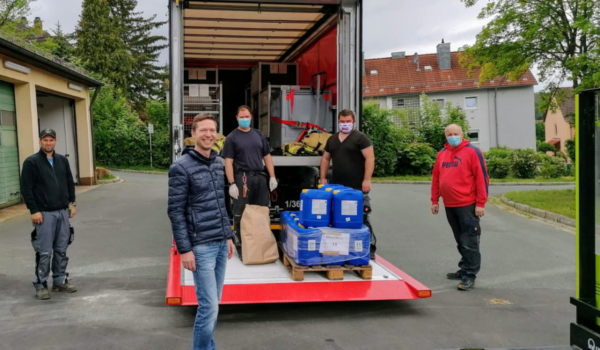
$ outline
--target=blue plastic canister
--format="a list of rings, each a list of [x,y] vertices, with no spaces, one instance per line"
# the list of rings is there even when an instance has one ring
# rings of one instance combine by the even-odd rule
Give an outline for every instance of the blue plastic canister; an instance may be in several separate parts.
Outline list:
[[[343,189],[348,188],[342,185],[336,184],[322,184],[318,186],[318,189],[322,190],[331,191],[335,189]]]
[[[315,228],[305,228],[296,220],[292,220],[288,226],[287,235],[287,248],[288,254],[298,265],[305,266],[317,265],[321,264],[321,255],[319,251],[319,247],[321,232]]]
[[[336,190],[333,191],[333,226],[336,228],[347,228],[358,229],[363,226],[363,194],[361,191],[350,189]]]
[[[370,262],[370,231],[367,226],[363,225],[360,229],[352,230],[350,238],[349,259],[346,263],[349,265],[368,265]]]
[[[329,226],[331,222],[331,205],[332,193],[328,191],[306,189],[302,191],[300,198],[301,199],[300,210],[300,222],[306,227],[322,227]]]

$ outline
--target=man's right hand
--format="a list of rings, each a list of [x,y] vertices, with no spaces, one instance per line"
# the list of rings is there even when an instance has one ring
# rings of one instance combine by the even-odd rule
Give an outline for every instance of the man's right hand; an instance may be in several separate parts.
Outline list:
[[[193,272],[194,271],[196,270],[195,260],[195,256],[192,250],[188,252],[183,254],[181,254],[181,261],[184,268]]]
[[[439,212],[439,204],[432,204],[431,209],[432,214],[437,215]]]
[[[34,224],[38,224],[38,225],[43,223],[43,216],[41,212],[34,213],[36,214],[31,215],[31,219]]]
[[[229,188],[229,193],[230,197],[231,197],[237,200],[239,196],[239,191],[236,185],[237,184],[231,184]]]

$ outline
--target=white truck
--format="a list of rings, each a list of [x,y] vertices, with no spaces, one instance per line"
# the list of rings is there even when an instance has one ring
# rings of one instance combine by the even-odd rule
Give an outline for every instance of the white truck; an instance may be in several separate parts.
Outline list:
[[[301,189],[318,187],[320,156],[285,156],[276,152],[286,143],[300,140],[303,134],[315,130],[336,131],[336,110],[347,109],[355,110],[360,128],[362,103],[362,0],[169,0],[170,54],[170,91],[172,159],[180,158],[194,116],[200,113],[212,113],[219,121],[219,132],[225,136],[237,127],[236,112],[239,105],[249,105],[252,109],[254,125],[267,136],[272,147],[275,170],[279,185],[271,197],[271,230],[280,230],[279,215],[282,211],[298,210]],[[268,265],[246,266],[236,257],[229,260],[221,304],[227,304],[414,299],[431,297],[431,290],[378,255],[371,261],[372,277],[366,280],[347,270],[342,280],[332,280],[319,273],[306,273],[303,281],[294,281],[281,260]],[[182,267],[175,245],[171,247],[166,298],[166,305],[197,305],[192,275]]]

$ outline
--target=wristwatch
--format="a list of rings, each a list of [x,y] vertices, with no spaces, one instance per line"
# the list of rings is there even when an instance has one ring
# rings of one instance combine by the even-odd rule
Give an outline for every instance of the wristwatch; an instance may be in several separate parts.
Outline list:
[[[77,202],[73,202],[69,203],[69,204],[75,207],[77,206],[76,203]]]

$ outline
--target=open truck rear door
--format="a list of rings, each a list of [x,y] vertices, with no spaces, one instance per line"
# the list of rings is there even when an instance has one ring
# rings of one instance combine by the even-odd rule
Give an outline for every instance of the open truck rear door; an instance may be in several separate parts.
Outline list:
[[[321,121],[321,127],[332,133],[336,131],[336,110],[350,109],[356,112],[359,126],[362,103],[362,0],[222,0],[218,1],[196,0],[170,0],[170,91],[172,159],[180,157],[194,114],[211,113],[218,117],[221,131],[225,136],[237,127],[235,116],[238,105],[251,105],[256,126],[268,136],[272,146],[282,144],[290,133],[300,132],[278,122],[282,117],[299,116],[306,122]],[[371,279],[363,279],[351,271],[346,271],[342,280],[332,280],[317,272],[306,273],[302,281],[294,281],[281,261],[269,265],[245,266],[236,256],[228,262],[222,304],[376,300],[401,300],[431,297],[431,290],[381,257],[371,260],[372,274]],[[278,198],[271,198],[272,230],[279,230],[279,215],[282,211],[297,210],[301,187],[317,187],[320,156],[291,157],[274,156],[275,172],[279,179]],[[171,246],[166,299],[167,305],[197,305],[192,274],[183,269],[176,248]],[[315,111],[315,119],[306,112],[299,112],[298,103],[306,103],[304,111]],[[275,116],[271,107],[277,100],[280,104],[280,116]],[[309,92],[302,97],[294,91]],[[316,75],[318,83],[313,84]]]

